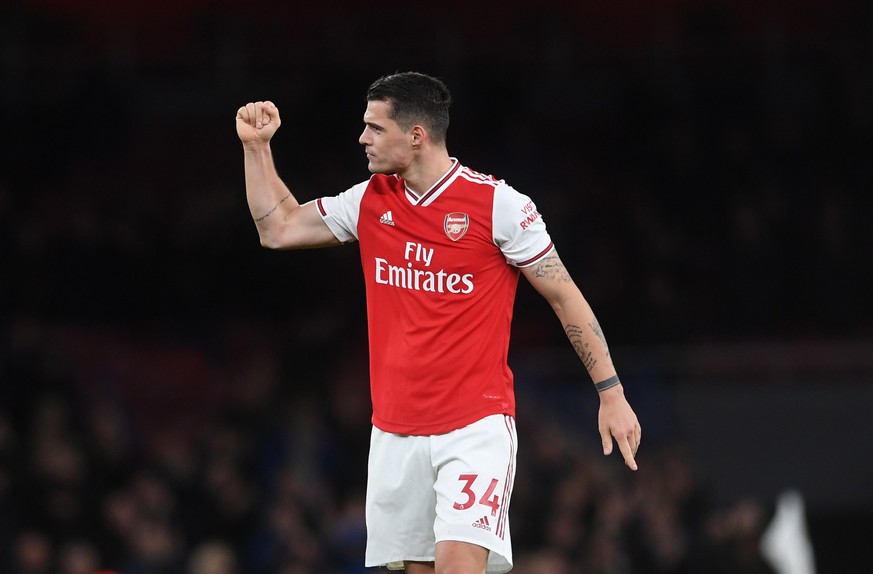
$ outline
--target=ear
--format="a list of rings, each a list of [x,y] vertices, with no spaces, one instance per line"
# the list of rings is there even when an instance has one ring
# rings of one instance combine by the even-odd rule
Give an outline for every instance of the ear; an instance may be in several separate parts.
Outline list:
[[[428,136],[426,129],[422,125],[417,124],[412,127],[410,131],[411,141],[413,147],[418,147],[422,145]]]

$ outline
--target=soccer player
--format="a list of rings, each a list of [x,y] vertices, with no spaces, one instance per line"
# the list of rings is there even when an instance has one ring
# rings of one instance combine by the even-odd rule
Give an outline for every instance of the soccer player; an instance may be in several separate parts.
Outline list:
[[[507,359],[513,303],[520,273],[550,303],[600,396],[599,425],[604,454],[612,453],[614,438],[627,466],[633,470],[642,432],[634,411],[626,400],[598,321],[559,257],[534,202],[503,181],[464,166],[446,150],[450,92],[439,79],[409,71],[380,78],[369,87],[360,138],[372,177],[341,193],[301,204],[276,173],[269,142],[280,125],[280,112],[271,101],[249,103],[237,110],[236,128],[243,145],[247,201],[263,246],[274,249],[313,248],[358,242],[366,286],[373,413],[366,504],[367,538],[366,565],[406,571],[410,574],[507,572],[512,565],[508,512],[516,463],[515,396]]]

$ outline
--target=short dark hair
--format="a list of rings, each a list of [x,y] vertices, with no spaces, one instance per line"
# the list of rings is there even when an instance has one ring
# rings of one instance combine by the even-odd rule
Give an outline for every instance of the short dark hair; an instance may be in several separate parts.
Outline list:
[[[417,123],[424,125],[432,140],[439,143],[444,141],[449,124],[449,109],[451,102],[451,96],[445,84],[437,78],[416,72],[402,72],[382,77],[372,83],[367,92],[367,101],[384,101],[391,104],[390,118],[397,122],[402,129],[407,130]]]

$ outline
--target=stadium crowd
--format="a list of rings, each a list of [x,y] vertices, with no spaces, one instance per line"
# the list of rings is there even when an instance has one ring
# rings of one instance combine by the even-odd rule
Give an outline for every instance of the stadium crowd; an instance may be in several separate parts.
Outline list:
[[[249,574],[363,573],[363,495],[369,427],[369,402],[365,362],[359,359],[318,365],[298,365],[277,351],[275,334],[243,324],[230,329],[208,345],[167,343],[124,332],[49,327],[20,321],[4,334],[0,430],[0,571],[12,574],[92,574],[100,569],[132,574]],[[768,520],[769,508],[750,499],[727,506],[714,506],[678,440],[655,428],[638,474],[626,473],[618,459],[605,459],[598,450],[597,435],[578,415],[575,422],[557,410],[541,411],[541,404],[520,409],[519,427],[523,442],[511,514],[517,571],[523,574],[728,572],[733,574],[772,572],[758,553],[758,539]],[[569,384],[562,402],[575,401]]]

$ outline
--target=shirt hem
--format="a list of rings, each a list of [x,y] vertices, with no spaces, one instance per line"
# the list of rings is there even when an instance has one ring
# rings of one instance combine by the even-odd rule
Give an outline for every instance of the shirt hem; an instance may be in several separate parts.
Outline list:
[[[387,433],[416,436],[423,436],[445,434],[463,428],[488,416],[499,414],[515,417],[515,410],[505,407],[485,409],[471,413],[453,421],[426,425],[415,424],[393,423],[379,418],[374,414],[372,418],[372,425]]]

